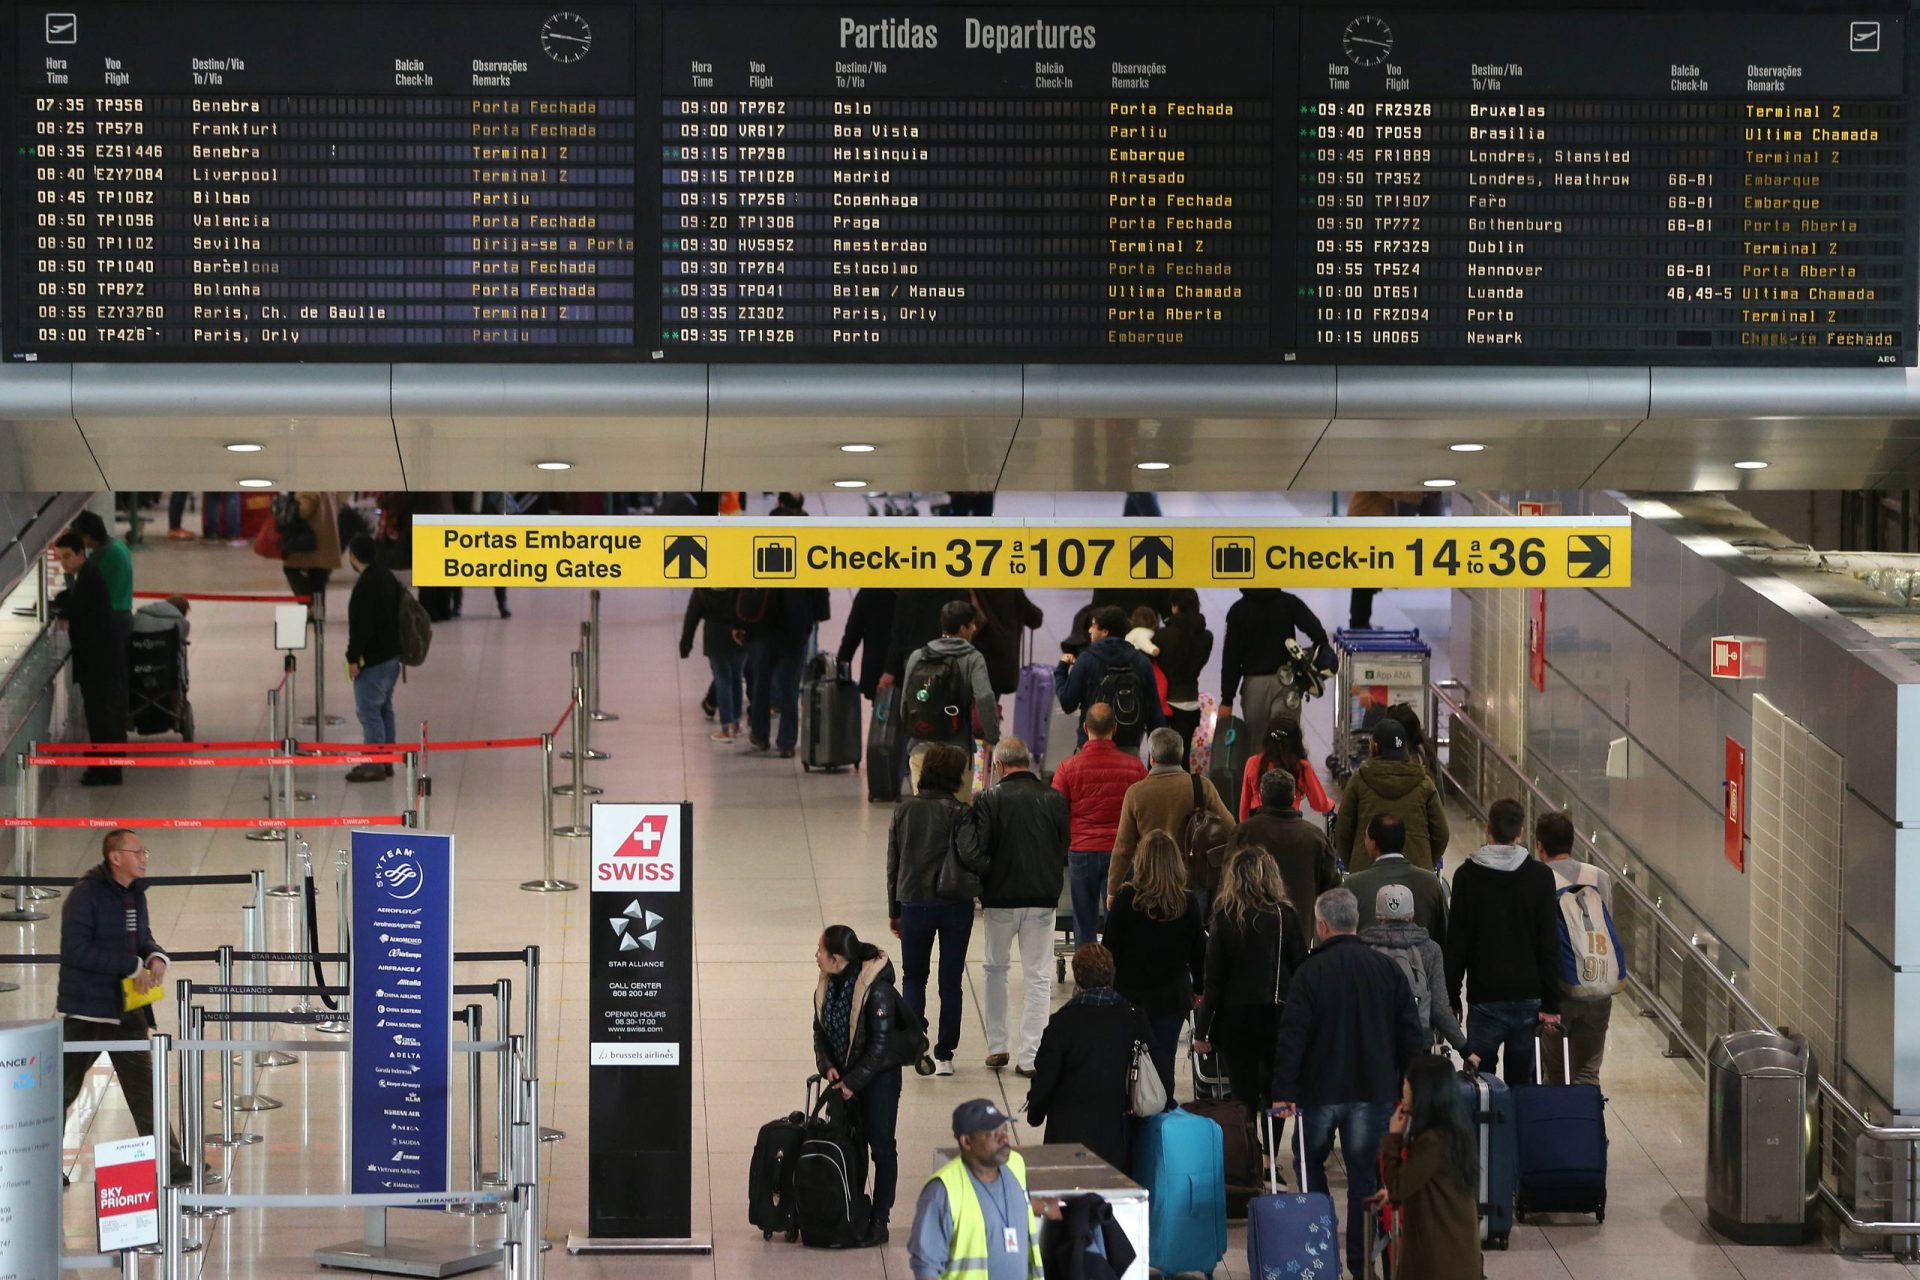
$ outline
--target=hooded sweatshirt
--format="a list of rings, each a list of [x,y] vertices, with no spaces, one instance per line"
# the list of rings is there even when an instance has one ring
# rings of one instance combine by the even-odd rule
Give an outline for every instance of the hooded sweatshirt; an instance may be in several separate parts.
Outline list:
[[[1386,955],[1399,950],[1418,951],[1429,989],[1424,995],[1417,993],[1417,1003],[1425,1005],[1431,1030],[1440,1034],[1446,1042],[1464,1057],[1466,1049],[1464,1032],[1450,1008],[1447,993],[1444,955],[1440,944],[1434,942],[1425,929],[1410,920],[1376,924],[1362,930],[1359,936],[1367,945]]]
[[[996,699],[985,658],[970,641],[956,636],[943,636],[914,651],[905,664],[902,686],[909,698],[917,691],[916,670],[928,655],[936,655],[952,663],[967,683],[972,696],[972,717],[963,717],[963,722],[953,736],[925,740],[944,742],[958,747],[971,757],[975,748],[973,728],[977,722],[982,740],[991,745],[997,743],[1000,737]],[[912,710],[903,710],[903,723],[912,724]]]
[[[1422,764],[1411,760],[1376,757],[1365,762],[1352,774],[1339,805],[1332,838],[1333,847],[1349,873],[1365,869],[1373,861],[1366,848],[1365,834],[1373,818],[1384,814],[1396,817],[1406,828],[1405,856],[1413,865],[1432,871],[1438,858],[1444,855],[1450,840],[1450,832],[1437,788]]]
[[[1546,865],[1532,859],[1525,847],[1513,845],[1484,845],[1454,876],[1445,950],[1449,1003],[1459,1009],[1461,984],[1465,979],[1467,1003],[1540,1000],[1543,1013],[1557,1013],[1560,1006],[1558,912],[1555,898],[1556,876]]]

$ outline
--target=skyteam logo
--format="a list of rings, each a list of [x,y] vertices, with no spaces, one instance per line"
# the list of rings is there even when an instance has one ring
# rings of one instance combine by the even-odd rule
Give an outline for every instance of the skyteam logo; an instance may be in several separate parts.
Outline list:
[[[393,901],[404,901],[417,895],[425,885],[425,871],[418,855],[410,846],[397,846],[382,852],[376,860],[374,874],[376,882]]]
[[[681,886],[681,830],[679,805],[594,804],[592,811],[592,889],[597,890],[639,890],[645,892],[678,892]]]

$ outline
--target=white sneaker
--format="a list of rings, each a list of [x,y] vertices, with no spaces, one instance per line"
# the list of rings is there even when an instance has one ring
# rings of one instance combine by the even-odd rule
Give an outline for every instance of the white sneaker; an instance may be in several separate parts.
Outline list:
[[[935,1076],[952,1077],[955,1073],[954,1065],[951,1059],[936,1061]]]

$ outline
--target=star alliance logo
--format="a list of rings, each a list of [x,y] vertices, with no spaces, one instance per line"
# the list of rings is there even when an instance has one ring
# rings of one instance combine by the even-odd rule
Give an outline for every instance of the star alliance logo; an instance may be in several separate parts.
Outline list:
[[[662,917],[650,911],[643,910],[635,899],[630,903],[621,916],[610,918],[608,922],[614,933],[620,939],[620,950],[625,951],[643,948],[652,951],[656,950],[658,939],[658,926],[664,922]],[[646,932],[636,933],[628,931],[637,926]]]

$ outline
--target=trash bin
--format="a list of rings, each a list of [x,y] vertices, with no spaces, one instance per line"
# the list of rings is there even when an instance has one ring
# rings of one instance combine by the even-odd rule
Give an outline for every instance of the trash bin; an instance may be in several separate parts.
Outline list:
[[[1804,1243],[1808,1234],[1808,1207],[1819,1175],[1813,1143],[1816,1068],[1812,1051],[1802,1038],[1766,1032],[1737,1032],[1716,1037],[1708,1054],[1709,1093],[1707,1191],[1709,1225],[1738,1244],[1787,1245]]]

